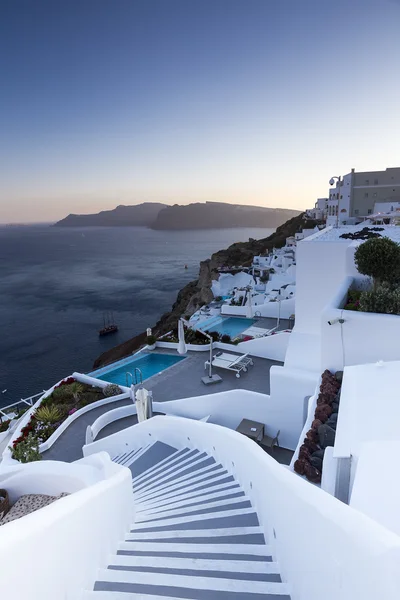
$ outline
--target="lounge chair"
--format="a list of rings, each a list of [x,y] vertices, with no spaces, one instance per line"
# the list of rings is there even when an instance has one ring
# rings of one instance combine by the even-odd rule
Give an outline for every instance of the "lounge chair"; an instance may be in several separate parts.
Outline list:
[[[219,353],[213,357],[212,362],[212,366],[217,367],[235,372],[237,378],[240,378],[240,373],[247,371],[248,367],[254,365],[252,358],[248,354],[242,355],[237,355],[229,353]],[[208,359],[204,365],[205,370],[210,364],[210,361]]]

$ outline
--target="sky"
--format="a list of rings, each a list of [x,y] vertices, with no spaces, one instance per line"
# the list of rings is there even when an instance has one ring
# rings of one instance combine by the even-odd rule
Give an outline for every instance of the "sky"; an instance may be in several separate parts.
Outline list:
[[[2,0],[0,8],[0,222],[54,221],[70,213],[87,213],[145,201],[158,201],[174,204],[205,200],[303,209],[313,205],[317,197],[327,196],[329,177],[355,170],[377,170],[399,165],[400,103],[399,65],[400,61],[400,0],[67,0]]]

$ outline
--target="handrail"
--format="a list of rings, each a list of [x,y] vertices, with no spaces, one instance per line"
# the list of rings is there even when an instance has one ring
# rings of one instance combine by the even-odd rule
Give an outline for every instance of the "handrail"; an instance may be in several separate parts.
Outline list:
[[[0,415],[4,416],[5,417],[9,416],[9,413],[5,412],[9,409],[16,407],[20,404],[23,403],[27,404],[28,406],[32,406],[33,404],[33,399],[37,398],[45,393],[46,390],[43,390],[43,391],[26,398],[20,400],[0,408]]]
[[[136,374],[139,373],[139,383],[142,384],[143,382],[142,372],[140,368],[136,367],[134,368],[135,378],[135,384],[137,385],[138,383]]]
[[[142,384],[143,383],[143,379],[142,372],[139,367],[135,367],[134,370],[133,375],[131,372],[127,371],[125,375],[126,375],[126,383],[127,387],[130,387],[130,385],[138,385],[138,383]],[[131,384],[129,384],[129,377],[131,381]],[[137,372],[139,375],[139,379],[138,381]]]

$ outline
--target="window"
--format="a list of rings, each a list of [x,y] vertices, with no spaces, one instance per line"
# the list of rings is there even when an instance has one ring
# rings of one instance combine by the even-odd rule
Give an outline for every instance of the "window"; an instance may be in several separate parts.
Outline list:
[[[359,210],[357,209],[355,209],[354,212],[355,215],[358,215],[359,214]]]
[[[374,179],[374,185],[378,185],[378,179]]]
[[[338,213],[338,205],[336,205],[336,211],[335,212],[337,217]]]
[[[372,209],[368,209],[368,213],[369,215],[372,214]]]
[[[365,192],[364,195],[365,198],[368,198],[369,195],[368,192]]]
[[[343,195],[340,195],[340,199],[344,198],[343,197]]]

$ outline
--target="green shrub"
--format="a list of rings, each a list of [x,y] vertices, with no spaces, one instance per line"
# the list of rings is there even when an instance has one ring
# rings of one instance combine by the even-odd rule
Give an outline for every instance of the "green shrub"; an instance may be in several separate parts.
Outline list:
[[[357,248],[354,258],[358,271],[362,274],[372,277],[374,282],[375,290],[382,282],[395,282],[400,280],[400,245],[386,237],[368,239]]]
[[[121,394],[122,392],[121,388],[116,384],[109,384],[103,389],[103,393],[105,397],[112,397]]]
[[[155,344],[157,340],[156,336],[152,335],[150,335],[146,337],[146,344],[150,346],[154,345]]]
[[[12,453],[12,458],[22,463],[26,463],[41,460],[41,456],[39,452],[39,442],[37,438],[30,432],[26,437],[13,447],[9,447]]]
[[[400,288],[394,288],[387,284],[383,284],[374,289],[374,290],[362,292],[360,297],[359,306],[361,311],[368,312],[390,314],[400,315]]]
[[[231,336],[227,334],[223,334],[221,338],[221,342],[226,343],[231,343]]]
[[[62,412],[55,404],[47,406],[41,406],[36,410],[34,414],[34,418],[39,421],[46,423],[56,423],[62,419]]]
[[[7,431],[10,424],[10,420],[7,420],[0,422],[0,433]]]

